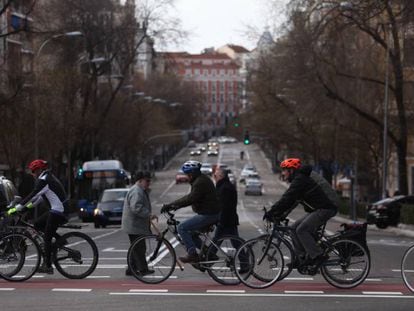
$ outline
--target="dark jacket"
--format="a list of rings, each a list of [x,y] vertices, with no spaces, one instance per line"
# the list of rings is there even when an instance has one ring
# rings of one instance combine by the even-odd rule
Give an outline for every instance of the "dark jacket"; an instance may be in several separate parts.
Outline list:
[[[189,206],[191,205],[194,212],[201,215],[205,214],[208,215],[212,214],[216,214],[220,212],[220,207],[218,201],[214,184],[210,177],[200,173],[200,174],[194,176],[191,182],[191,190],[189,194],[169,204],[175,206],[179,208]]]
[[[228,177],[225,177],[217,182],[216,187],[220,208],[221,210],[219,220],[219,226],[226,227],[231,227],[239,225],[239,221],[237,213],[237,192],[234,186],[230,181]]]
[[[292,177],[290,186],[279,201],[274,204],[271,209],[272,213],[280,215],[295,207],[297,203],[302,203],[308,212],[318,209],[331,209],[336,210],[337,208],[336,204],[330,200],[321,187],[311,176],[312,168],[311,166],[304,166],[297,170]]]

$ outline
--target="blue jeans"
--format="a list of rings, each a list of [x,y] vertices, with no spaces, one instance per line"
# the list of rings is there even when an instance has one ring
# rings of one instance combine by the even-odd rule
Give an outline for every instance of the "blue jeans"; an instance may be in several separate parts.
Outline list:
[[[200,240],[194,241],[193,239],[192,232],[199,230],[209,225],[217,223],[220,214],[204,215],[200,215],[198,214],[180,223],[178,227],[178,232],[184,243],[186,247],[189,254],[193,254],[196,253],[196,248],[201,246],[200,244]]]

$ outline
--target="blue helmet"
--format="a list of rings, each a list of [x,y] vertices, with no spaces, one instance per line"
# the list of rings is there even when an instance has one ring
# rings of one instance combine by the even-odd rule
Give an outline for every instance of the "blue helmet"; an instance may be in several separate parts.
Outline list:
[[[187,161],[182,165],[181,170],[186,174],[190,174],[200,172],[201,164],[200,162],[196,161]]]

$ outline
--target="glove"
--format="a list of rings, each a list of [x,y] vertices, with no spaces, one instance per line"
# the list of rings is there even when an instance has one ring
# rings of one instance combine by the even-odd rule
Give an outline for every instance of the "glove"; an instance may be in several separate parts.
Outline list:
[[[273,215],[271,211],[270,210],[265,212],[263,217],[263,221],[273,221]]]
[[[164,204],[161,209],[160,212],[161,213],[166,213],[170,211],[172,209],[170,205],[168,204]]]
[[[26,207],[20,204],[17,204],[15,207],[16,212],[19,212],[21,211]]]
[[[20,204],[17,204],[15,207],[11,208],[7,211],[7,215],[9,215],[9,216],[15,213],[23,210],[24,208],[24,206]]]

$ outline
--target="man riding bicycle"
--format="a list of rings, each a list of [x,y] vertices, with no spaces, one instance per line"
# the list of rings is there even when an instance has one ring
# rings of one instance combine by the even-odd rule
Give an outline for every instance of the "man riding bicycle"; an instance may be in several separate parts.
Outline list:
[[[327,181],[312,177],[312,166],[302,166],[300,159],[294,158],[289,158],[281,162],[282,175],[284,179],[288,181],[290,185],[279,201],[274,204],[269,211],[265,214],[264,218],[269,220],[286,217],[296,206],[299,202],[303,205],[307,214],[295,222],[292,226],[295,229],[292,235],[292,239],[297,255],[297,261],[293,263],[293,268],[304,265],[320,266],[322,262],[327,259],[323,254],[322,250],[317,244],[314,237],[319,227],[324,224],[337,213],[337,204],[333,198],[331,188]]]
[[[217,223],[219,216],[220,209],[213,181],[207,176],[200,172],[201,163],[197,161],[188,161],[183,164],[181,170],[189,176],[191,187],[190,193],[181,198],[163,206],[160,213],[164,213],[170,210],[176,210],[180,208],[192,205],[193,211],[198,214],[180,223],[178,227],[178,232],[182,239],[187,249],[187,256],[178,258],[184,263],[197,262],[199,259],[196,248],[200,249],[202,243],[199,237],[193,236],[193,232],[201,229],[209,225]]]
[[[59,226],[67,222],[67,219],[64,213],[65,207],[67,203],[67,197],[63,186],[59,180],[52,174],[48,168],[48,163],[44,160],[38,159],[31,162],[28,167],[31,171],[33,176],[36,178],[34,190],[15,207],[15,211],[21,211],[26,207],[35,206],[43,200],[50,208],[49,212],[43,214],[37,219],[35,219],[35,228],[45,233],[44,237],[45,247],[45,256],[43,264],[39,268],[37,272],[42,273],[53,274],[53,269],[51,261],[51,245],[52,239],[56,232]]]

